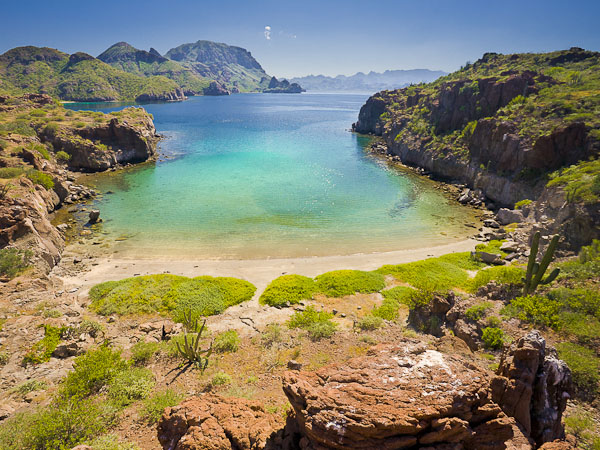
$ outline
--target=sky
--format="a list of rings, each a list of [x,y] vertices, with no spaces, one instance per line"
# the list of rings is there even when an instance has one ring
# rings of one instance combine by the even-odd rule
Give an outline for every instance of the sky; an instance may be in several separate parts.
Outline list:
[[[450,72],[490,51],[504,53],[549,51],[577,46],[600,52],[600,0],[505,0],[499,1],[477,0],[361,0],[218,0],[0,0],[0,54],[16,46],[31,45],[52,47],[70,53],[81,51],[96,56],[116,42],[125,41],[140,49],[156,48],[161,54],[178,45],[203,39],[222,42],[248,49],[270,75],[289,77],[313,74],[334,75],[383,70],[425,68]]]

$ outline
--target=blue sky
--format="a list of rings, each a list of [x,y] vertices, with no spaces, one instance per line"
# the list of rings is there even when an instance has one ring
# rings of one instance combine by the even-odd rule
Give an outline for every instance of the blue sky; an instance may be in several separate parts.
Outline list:
[[[280,0],[161,0],[1,0],[0,53],[16,46],[31,45],[54,47],[69,53],[83,51],[96,56],[115,42],[124,41],[143,49],[154,47],[162,53],[179,44],[204,39],[241,46],[251,51],[269,74],[287,77],[318,73],[332,75],[374,70],[424,68],[453,71],[469,60],[473,61],[489,50],[502,53],[547,51],[577,46],[600,51],[600,0],[518,0],[488,1],[408,0],[308,0],[302,1]]]

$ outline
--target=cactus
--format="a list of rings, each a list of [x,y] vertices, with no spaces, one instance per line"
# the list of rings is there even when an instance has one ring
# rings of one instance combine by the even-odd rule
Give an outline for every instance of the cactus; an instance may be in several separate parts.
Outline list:
[[[197,333],[188,335],[188,334],[184,334],[184,341],[182,346],[179,342],[176,342],[176,346],[179,354],[186,360],[188,365],[192,364],[198,367],[203,372],[206,368],[208,364],[209,358],[212,353],[213,346],[212,341],[208,349],[202,349],[199,347],[202,334],[204,330],[206,321],[206,319]],[[191,338],[188,340],[188,336]],[[197,319],[196,324],[197,326]]]
[[[186,311],[183,312],[183,318],[182,323],[187,332],[195,333],[198,332],[198,318],[193,318],[192,311],[191,309],[188,309],[186,314]]]
[[[526,277],[522,279],[524,286],[523,295],[527,296],[531,294],[535,291],[539,284],[548,284],[555,280],[561,269],[555,268],[545,279],[543,277],[553,257],[560,237],[556,234],[552,239],[545,253],[542,257],[540,264],[536,262],[539,247],[540,235],[539,231],[534,234],[527,267]]]

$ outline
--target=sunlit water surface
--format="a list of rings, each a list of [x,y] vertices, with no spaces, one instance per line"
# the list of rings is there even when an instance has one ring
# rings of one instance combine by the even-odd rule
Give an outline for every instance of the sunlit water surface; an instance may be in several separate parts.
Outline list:
[[[402,170],[392,168],[363,150],[369,139],[348,132],[367,96],[351,94],[246,94],[224,97],[194,97],[184,102],[143,105],[153,115],[157,130],[166,137],[160,144],[161,160],[121,172],[97,175],[89,179],[104,194],[95,204],[104,220],[102,229],[111,251],[126,256],[174,256],[204,258],[252,258],[336,255],[397,250],[442,244],[465,237],[468,231],[463,224],[473,220],[472,213],[438,191],[433,183]],[[92,109],[106,112],[122,109],[125,105],[105,104],[69,104],[70,109]]]

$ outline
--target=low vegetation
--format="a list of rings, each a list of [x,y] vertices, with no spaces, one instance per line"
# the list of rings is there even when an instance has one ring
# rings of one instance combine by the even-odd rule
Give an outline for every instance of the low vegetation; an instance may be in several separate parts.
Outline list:
[[[317,291],[329,297],[342,297],[346,295],[352,295],[358,292],[363,293],[370,293],[377,292],[385,287],[385,282],[384,278],[380,273],[355,270],[338,270],[325,273],[316,277],[315,280]]]
[[[164,274],[128,278],[123,280],[105,282],[95,286],[90,291],[90,297],[92,301],[92,307],[100,314],[104,315],[117,314],[121,315],[159,312],[164,313],[171,313],[176,321],[182,322],[185,314],[191,312],[194,317],[213,315],[221,313],[229,307],[251,299],[256,289],[251,283],[239,279],[224,277],[215,278],[206,276],[193,278]]]
[[[24,357],[23,362],[25,364],[38,364],[49,361],[52,354],[60,342],[63,334],[66,330],[65,328],[54,327],[50,325],[44,325],[44,337],[34,345]]]
[[[0,250],[0,277],[5,277],[12,279],[21,273],[29,267],[30,260],[33,254],[28,250],[24,251],[16,248],[4,248]]]
[[[431,258],[419,261],[397,265],[388,265],[381,267],[376,271],[383,275],[391,275],[398,280],[409,284],[413,287],[418,288],[446,292],[452,288],[469,289],[469,275],[468,270],[477,270],[485,266],[484,264],[472,258],[469,252],[448,254],[437,258]]]
[[[285,306],[289,304],[296,304],[302,301],[312,298],[316,288],[313,278],[297,275],[283,275],[272,281],[263,292],[259,300],[260,304],[265,304],[271,306]]]
[[[380,306],[373,309],[372,314],[377,317],[387,320],[397,320],[399,307],[403,304],[408,306],[410,297],[412,296],[414,289],[403,286],[398,286],[381,292],[384,298],[383,302]]]
[[[333,314],[323,311],[317,311],[313,306],[309,306],[303,311],[299,311],[293,314],[288,323],[288,328],[298,328],[306,330],[310,338],[314,340],[330,337],[334,334],[337,328],[337,324],[331,320],[333,318]]]

